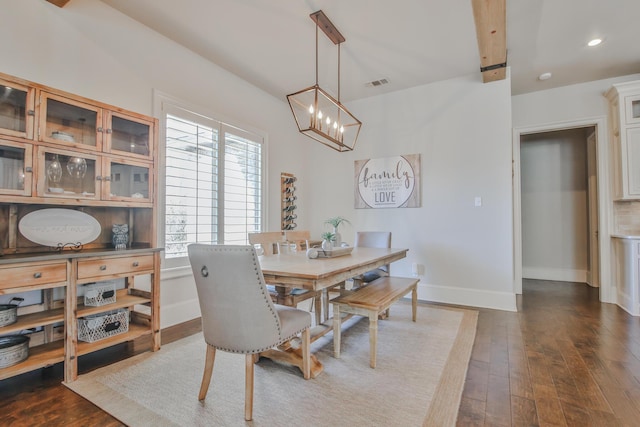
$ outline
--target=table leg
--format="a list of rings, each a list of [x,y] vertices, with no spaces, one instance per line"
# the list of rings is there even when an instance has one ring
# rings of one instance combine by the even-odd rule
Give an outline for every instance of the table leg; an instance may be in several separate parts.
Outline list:
[[[340,358],[341,334],[340,308],[339,304],[333,304],[333,332],[334,340],[333,338],[334,350],[334,358]]]

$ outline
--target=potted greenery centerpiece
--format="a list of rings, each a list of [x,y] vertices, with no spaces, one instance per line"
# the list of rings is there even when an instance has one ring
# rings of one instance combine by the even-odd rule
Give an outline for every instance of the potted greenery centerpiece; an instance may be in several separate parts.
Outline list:
[[[338,228],[340,224],[344,223],[351,224],[348,220],[342,217],[338,216],[329,219],[325,221],[325,224],[329,224],[333,226],[333,232],[334,236],[333,243],[334,247],[340,247],[342,242],[340,233],[338,232]]]
[[[322,239],[322,244],[321,246],[323,250],[331,250],[333,246],[333,243],[335,239],[335,234],[331,232],[325,232],[321,234]]]

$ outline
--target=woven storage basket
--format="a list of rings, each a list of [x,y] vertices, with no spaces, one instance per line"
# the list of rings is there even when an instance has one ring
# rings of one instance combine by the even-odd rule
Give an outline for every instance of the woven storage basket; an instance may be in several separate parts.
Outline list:
[[[116,286],[114,281],[105,281],[86,285],[84,287],[84,306],[101,306],[116,302]]]
[[[28,358],[29,352],[29,337],[25,335],[9,335],[7,336],[0,337],[0,368],[5,368],[21,362]]]
[[[78,319],[78,340],[86,342],[93,342],[116,335],[127,332],[129,324],[129,313],[128,309],[118,309]]]

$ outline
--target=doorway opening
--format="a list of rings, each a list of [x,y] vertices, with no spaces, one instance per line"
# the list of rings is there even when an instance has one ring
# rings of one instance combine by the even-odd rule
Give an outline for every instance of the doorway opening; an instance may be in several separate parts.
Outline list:
[[[597,181],[595,163],[595,139],[593,126],[521,135],[520,143],[522,251],[523,279],[531,279],[585,283],[598,288],[597,205]]]
[[[599,236],[608,236],[609,201],[608,182],[608,158],[605,133],[605,118],[585,121],[514,129],[513,148],[514,242],[514,292],[522,294],[522,278],[586,283],[594,287],[600,287],[600,301],[607,302],[611,293],[609,275],[609,238],[600,240]]]

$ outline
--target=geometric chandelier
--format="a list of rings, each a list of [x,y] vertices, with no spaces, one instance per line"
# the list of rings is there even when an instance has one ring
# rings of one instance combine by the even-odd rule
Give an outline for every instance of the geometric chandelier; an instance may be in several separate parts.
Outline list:
[[[340,45],[345,39],[322,11],[322,9],[309,15],[316,24],[316,74],[315,85],[286,96],[300,132],[313,139],[339,152],[352,151],[358,137],[362,123],[341,104],[340,99]],[[338,46],[338,98],[336,99],[318,86],[318,28],[322,29],[329,39]]]

